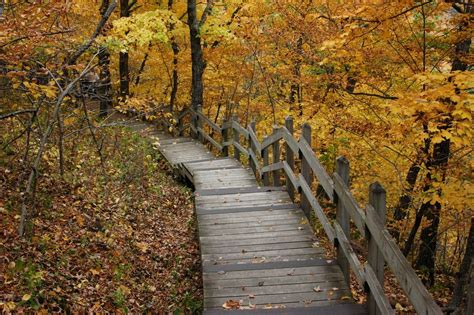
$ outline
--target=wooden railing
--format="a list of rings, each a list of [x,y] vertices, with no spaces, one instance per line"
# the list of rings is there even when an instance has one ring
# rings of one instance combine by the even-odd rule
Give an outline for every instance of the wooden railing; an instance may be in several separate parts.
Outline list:
[[[296,201],[299,194],[300,206],[309,219],[312,211],[322,226],[328,238],[337,249],[337,259],[348,285],[350,285],[350,272],[352,271],[361,287],[367,292],[369,314],[395,314],[384,292],[384,272],[385,264],[390,268],[418,314],[442,314],[442,312],[416,274],[385,227],[386,215],[386,192],[379,183],[374,183],[369,186],[369,202],[364,209],[358,203],[349,189],[349,162],[343,157],[337,157],[334,174],[329,175],[317,157],[311,146],[312,133],[310,124],[303,124],[299,141],[294,137],[293,121],[291,117],[286,118],[284,126],[273,128],[273,132],[259,142],[254,121],[247,127],[242,126],[235,116],[220,126],[207,117],[197,108],[187,110],[175,116],[176,125],[175,133],[182,136],[188,128],[190,136],[212,147],[223,156],[229,156],[231,147],[235,159],[241,161],[244,156],[258,180],[262,180],[264,185],[281,186],[283,177],[289,196]],[[350,231],[351,221],[360,235],[367,241],[367,261],[363,264],[353,250],[350,239]],[[315,178],[329,200],[336,205],[335,220],[331,220],[323,210],[312,189]],[[300,168],[296,167],[296,156],[300,161]]]

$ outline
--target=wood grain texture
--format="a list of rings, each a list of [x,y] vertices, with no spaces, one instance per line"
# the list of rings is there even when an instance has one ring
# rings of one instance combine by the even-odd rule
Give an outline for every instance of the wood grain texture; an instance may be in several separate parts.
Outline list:
[[[253,154],[251,168],[246,168],[241,165],[237,158],[248,155],[248,151],[234,138],[235,158],[215,158],[204,146],[189,138],[177,140],[171,139],[164,140],[159,149],[166,159],[192,181],[196,190],[195,195],[195,207],[197,215],[203,272],[204,298],[204,311],[221,310],[224,303],[229,299],[242,300],[253,305],[257,308],[262,308],[269,304],[283,305],[288,308],[325,307],[342,305],[354,305],[346,300],[351,292],[344,281],[343,274],[334,260],[325,258],[325,251],[319,244],[303,212],[292,200],[286,189],[294,189],[299,187],[298,179],[292,171],[294,162],[280,161],[280,148],[276,139],[282,139],[290,135],[287,129],[275,129],[276,137],[266,141],[271,143],[274,166],[267,167],[267,171],[271,172],[276,186],[280,185],[280,172],[284,171],[291,186],[281,187],[260,187],[256,181],[254,172],[261,172],[256,162],[261,148],[252,129],[240,128],[235,119],[232,123],[234,134],[239,134],[250,140],[250,150]],[[285,152],[297,148],[296,141],[285,147]],[[264,157],[269,160],[268,153],[264,151]],[[209,124],[201,115],[202,122]],[[197,131],[204,132],[199,126]]]

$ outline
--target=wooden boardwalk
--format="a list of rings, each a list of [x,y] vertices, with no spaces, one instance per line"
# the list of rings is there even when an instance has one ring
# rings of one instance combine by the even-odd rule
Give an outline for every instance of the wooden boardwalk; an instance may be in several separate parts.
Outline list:
[[[319,245],[302,210],[292,202],[288,193],[281,187],[260,187],[252,171],[233,158],[217,158],[199,142],[190,138],[172,138],[167,134],[156,133],[159,150],[168,161],[193,183],[195,190],[195,206],[198,222],[202,261],[204,296],[204,311],[209,314],[228,313],[223,305],[239,304],[239,312],[257,312],[287,314],[366,314],[365,305],[354,304],[340,268],[336,262],[325,258],[325,252]]]

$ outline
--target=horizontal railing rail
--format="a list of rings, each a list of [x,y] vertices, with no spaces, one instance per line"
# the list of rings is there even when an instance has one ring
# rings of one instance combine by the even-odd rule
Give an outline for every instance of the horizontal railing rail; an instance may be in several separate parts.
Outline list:
[[[233,157],[240,161],[241,157],[245,157],[258,180],[263,180],[264,185],[282,186],[283,177],[288,192],[292,200],[296,200],[296,194],[299,194],[301,207],[308,217],[312,211],[320,223],[326,235],[337,250],[337,260],[349,285],[351,269],[361,287],[367,291],[369,314],[391,314],[395,313],[384,291],[384,269],[386,264],[398,280],[401,287],[419,314],[442,314],[441,310],[419,278],[385,227],[386,207],[386,192],[380,184],[374,183],[369,186],[369,202],[366,207],[361,207],[351,192],[349,185],[349,162],[343,157],[339,157],[336,161],[334,173],[330,176],[311,147],[311,128],[307,123],[302,126],[302,135],[299,140],[294,137],[293,121],[292,117],[285,118],[285,126],[273,128],[273,132],[261,141],[258,139],[254,121],[247,127],[242,126],[235,116],[219,125],[206,117],[199,108],[185,110],[174,117],[176,134],[181,135],[188,129],[190,136],[212,146],[223,156],[229,156],[229,149],[233,149]],[[350,239],[350,221],[354,224],[360,236],[367,240],[368,248],[367,262],[362,263],[354,251]],[[321,206],[312,188],[317,181],[328,200],[334,203],[336,209],[335,220],[331,220]],[[299,159],[301,166],[297,169],[295,156]],[[170,122],[162,124],[171,130]]]

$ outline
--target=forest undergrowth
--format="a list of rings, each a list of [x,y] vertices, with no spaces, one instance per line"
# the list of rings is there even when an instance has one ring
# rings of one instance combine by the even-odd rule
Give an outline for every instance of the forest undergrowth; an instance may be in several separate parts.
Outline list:
[[[18,209],[21,205],[21,194],[28,168],[14,147],[8,146],[0,152],[0,228],[2,232],[0,248],[0,302],[4,312],[36,312],[40,313],[61,312],[118,312],[122,313],[161,312],[195,312],[200,309],[202,295],[199,252],[190,190],[176,181],[162,159],[149,141],[130,129],[119,127],[102,131],[102,159],[97,155],[90,137],[82,137],[68,143],[67,173],[62,176],[57,171],[57,150],[53,147],[45,153],[35,196],[35,212],[31,221],[33,234],[27,239],[18,237]],[[4,129],[0,134],[7,135]]]

